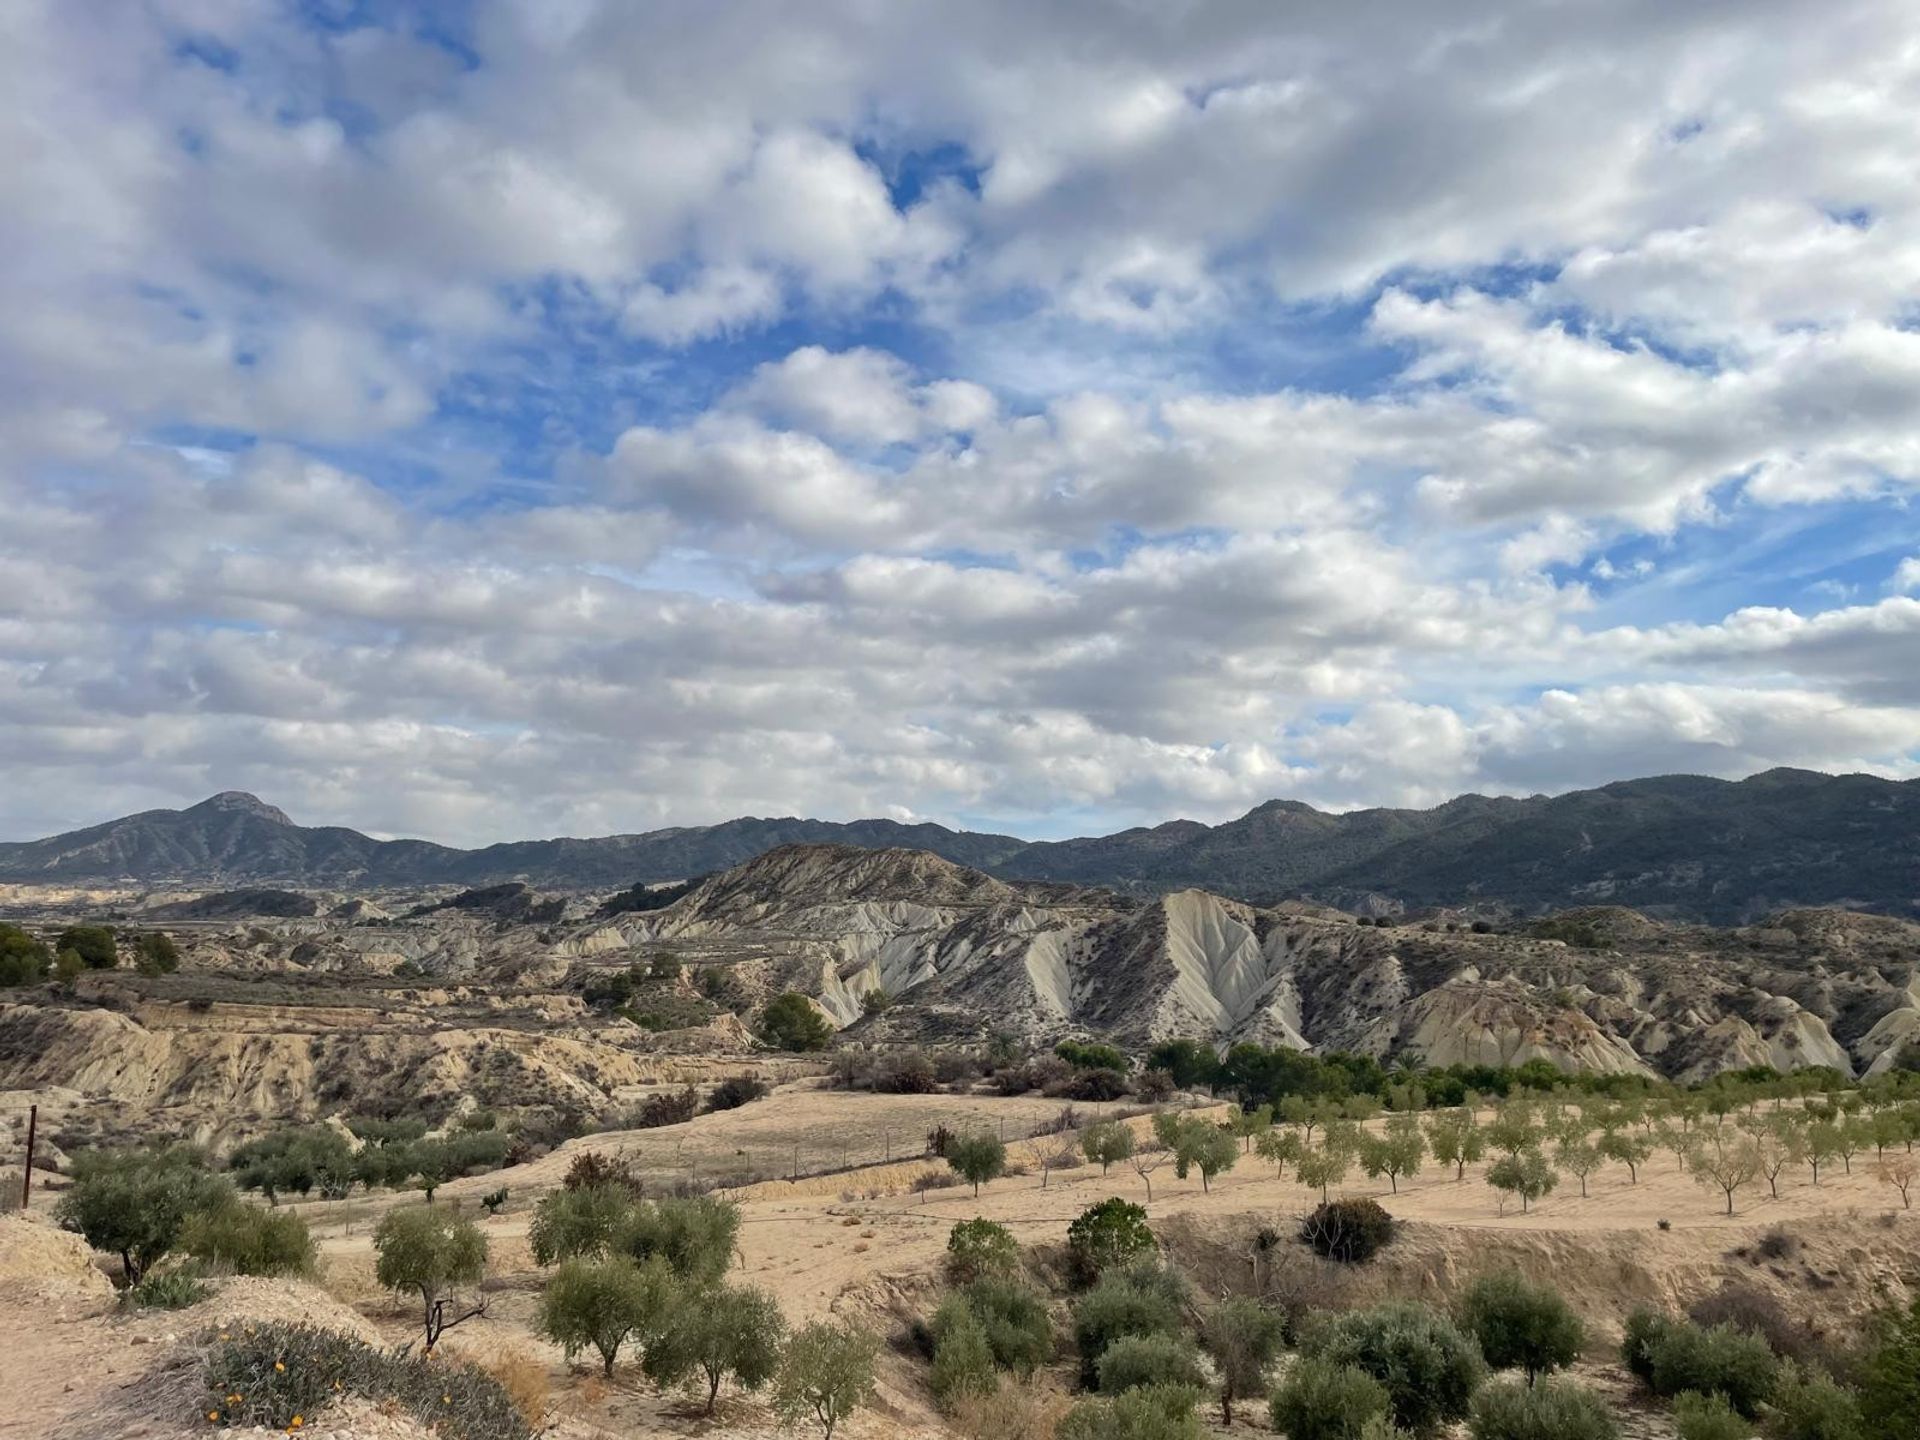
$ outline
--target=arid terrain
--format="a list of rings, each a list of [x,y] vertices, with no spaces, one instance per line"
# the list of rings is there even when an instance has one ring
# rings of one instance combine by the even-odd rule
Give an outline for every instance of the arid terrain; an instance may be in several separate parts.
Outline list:
[[[1009,1228],[1037,1275],[1056,1276],[1068,1223],[1109,1195],[1142,1203],[1166,1253],[1206,1298],[1265,1276],[1261,1233],[1289,1239],[1320,1195],[1252,1152],[1211,1181],[1059,1160],[1060,1143],[1109,1115],[1142,1115],[1139,1099],[998,1092],[968,1059],[998,1047],[1034,1055],[1075,1037],[1114,1043],[1133,1057],[1168,1039],[1355,1053],[1395,1064],[1514,1066],[1530,1061],[1629,1082],[1694,1084],[1749,1067],[1824,1067],[1837,1082],[1886,1073],[1920,1024],[1920,926],[1886,917],[1801,909],[1736,929],[1658,923],[1626,909],[1591,908],[1495,926],[1446,909],[1383,923],[1314,905],[1255,907],[1193,890],[1145,900],[1082,887],[1004,881],[922,852],[799,846],[774,851],[649,906],[647,891],[544,894],[516,884],[475,891],[10,891],[10,919],[52,942],[77,920],[115,925],[122,945],[161,930],[179,947],[176,969],[122,965],[6,992],[0,1003],[0,1135],[17,1154],[29,1104],[40,1107],[34,1212],[0,1231],[0,1283],[7,1287],[0,1435],[182,1434],[196,1339],[212,1325],[306,1318],[392,1345],[411,1339],[418,1315],[374,1280],[371,1233],[385,1212],[424,1203],[417,1188],[282,1199],[320,1243],[316,1279],[231,1280],[187,1311],[127,1312],[113,1301],[108,1262],[50,1224],[75,1152],[171,1137],[226,1150],[287,1125],[382,1115],[451,1124],[477,1112],[520,1136],[504,1167],[442,1182],[433,1202],[475,1217],[489,1243],[486,1313],[448,1336],[446,1356],[517,1357],[541,1378],[555,1435],[772,1434],[765,1398],[729,1392],[716,1422],[629,1369],[603,1381],[537,1334],[542,1274],[527,1245],[531,1218],[585,1152],[619,1160],[656,1192],[714,1192],[740,1206],[734,1280],[766,1288],[791,1322],[849,1317],[886,1336],[877,1401],[836,1433],[864,1437],[950,1433],[905,1338],[938,1303],[949,1230],[976,1215]],[[1818,1333],[1844,1336],[1877,1306],[1909,1296],[1920,1230],[1867,1154],[1812,1181],[1803,1168],[1741,1190],[1734,1211],[1663,1151],[1639,1166],[1602,1165],[1583,1196],[1571,1176],[1525,1213],[1486,1183],[1487,1158],[1455,1174],[1434,1160],[1397,1186],[1352,1169],[1330,1193],[1375,1198],[1401,1223],[1394,1243],[1364,1269],[1313,1263],[1314,1304],[1336,1308],[1399,1295],[1449,1304],[1472,1278],[1509,1265],[1556,1287],[1590,1322],[1584,1377],[1614,1396],[1634,1435],[1671,1435],[1667,1413],[1636,1396],[1610,1358],[1621,1321],[1636,1304],[1681,1309],[1732,1284],[1762,1289]],[[974,1195],[928,1147],[941,1129],[1003,1137],[1011,1171]],[[640,1129],[637,1108],[743,1076],[773,1088],[738,1108]],[[829,1049],[783,1052],[760,1038],[771,999],[797,990],[825,1024]],[[350,1402],[302,1427],[315,1435],[411,1436],[413,1422]],[[918,1055],[929,1093],[876,1093],[868,1076]],[[1214,1119],[1227,1114],[1210,1094],[1187,1092],[1157,1101]]]

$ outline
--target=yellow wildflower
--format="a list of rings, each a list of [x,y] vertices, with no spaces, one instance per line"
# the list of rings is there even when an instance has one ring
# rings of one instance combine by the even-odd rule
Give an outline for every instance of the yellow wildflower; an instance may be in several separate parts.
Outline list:
[[[283,1362],[276,1361],[274,1367],[276,1372],[284,1372],[286,1367]]]
[[[207,1417],[210,1422],[217,1422],[219,1418],[219,1411],[216,1409],[207,1412]]]

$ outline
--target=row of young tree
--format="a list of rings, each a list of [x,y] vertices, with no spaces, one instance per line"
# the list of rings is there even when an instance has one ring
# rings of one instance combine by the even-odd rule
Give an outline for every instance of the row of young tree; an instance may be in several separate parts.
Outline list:
[[[1182,1181],[1197,1171],[1203,1188],[1250,1154],[1326,1197],[1357,1171],[1394,1191],[1433,1161],[1464,1181],[1468,1166],[1487,1161],[1484,1177],[1504,1207],[1517,1201],[1524,1213],[1571,1176],[1584,1199],[1594,1178],[1612,1165],[1636,1186],[1646,1165],[1663,1151],[1733,1213],[1739,1193],[1764,1182],[1774,1199],[1800,1170],[1815,1187],[1837,1166],[1850,1175],[1855,1159],[1870,1153],[1875,1174],[1908,1209],[1920,1174],[1920,1100],[1905,1078],[1841,1089],[1769,1074],[1768,1078],[1725,1082],[1694,1092],[1649,1091],[1616,1098],[1563,1085],[1549,1091],[1521,1088],[1492,1103],[1469,1091],[1460,1105],[1426,1109],[1423,1094],[1399,1095],[1403,1108],[1384,1111],[1374,1095],[1288,1097],[1275,1104],[1229,1105],[1223,1120],[1183,1111],[1154,1111],[1144,1132],[1117,1118],[1027,1144],[1026,1165],[1043,1173],[1083,1159],[1101,1165],[1103,1174],[1124,1162],[1141,1178],[1151,1202],[1155,1174],[1167,1166]],[[934,1150],[975,1190],[1009,1171],[1006,1145],[989,1132],[938,1133]]]

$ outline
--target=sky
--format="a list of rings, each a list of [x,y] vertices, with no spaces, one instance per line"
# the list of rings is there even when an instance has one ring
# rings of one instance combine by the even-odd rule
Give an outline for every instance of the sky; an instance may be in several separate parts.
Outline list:
[[[1275,796],[1341,809],[1568,789],[1674,771],[1737,777],[1775,766],[1920,775],[1920,15],[1909,0],[1300,0],[1038,0],[623,3],[619,0],[128,0],[8,0],[0,32],[0,838],[25,838],[233,788],[254,791],[299,819],[459,843],[707,823],[742,814],[917,818],[1042,838],[1236,814]]]

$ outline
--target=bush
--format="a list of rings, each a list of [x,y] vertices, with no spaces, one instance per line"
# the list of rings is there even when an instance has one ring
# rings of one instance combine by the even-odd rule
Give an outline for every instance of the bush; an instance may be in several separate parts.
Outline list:
[[[55,947],[60,953],[71,952],[78,956],[87,969],[114,969],[118,963],[117,945],[114,932],[110,927],[93,925],[80,925],[67,928],[56,938]]]
[[[120,1255],[128,1285],[137,1284],[149,1268],[173,1249],[190,1215],[234,1203],[234,1191],[225,1178],[208,1173],[203,1154],[186,1146],[164,1150],[83,1152],[72,1159],[73,1183],[56,1205],[55,1214],[64,1228],[81,1234],[93,1248]]]
[[[1578,1317],[1554,1288],[1530,1283],[1516,1271],[1502,1271],[1479,1278],[1466,1290],[1460,1305],[1460,1321],[1475,1338],[1488,1364],[1495,1369],[1521,1368],[1531,1384],[1541,1373],[1564,1368],[1578,1358],[1584,1342],[1584,1327]]]
[[[212,1294],[212,1288],[198,1275],[186,1268],[148,1274],[136,1285],[123,1292],[123,1303],[133,1308],[171,1310],[184,1308],[200,1303]]]
[[[1141,1387],[1176,1386],[1203,1391],[1207,1383],[1194,1345],[1183,1335],[1172,1334],[1128,1335],[1114,1341],[1101,1355],[1096,1366],[1099,1392],[1110,1395]]]
[[[1829,1357],[1829,1346],[1809,1325],[1793,1316],[1771,1294],[1755,1286],[1729,1282],[1717,1292],[1689,1306],[1688,1317],[1697,1325],[1708,1327],[1724,1325],[1761,1338],[1778,1358],[1823,1364]]]
[[[1046,1383],[1037,1381],[1001,1383],[990,1394],[963,1396],[952,1406],[949,1421],[955,1432],[966,1440],[1052,1440],[1072,1402]]]
[[[693,1087],[688,1086],[678,1092],[664,1092],[650,1096],[622,1118],[625,1128],[636,1129],[658,1128],[692,1120],[698,1112],[698,1096]]]
[[[984,1327],[964,1299],[955,1295],[944,1302],[934,1319],[934,1349],[930,1383],[935,1399],[943,1409],[950,1409],[964,1399],[992,1393],[998,1386],[998,1375]]]
[[[1177,1386],[1137,1388],[1109,1398],[1081,1401],[1060,1424],[1056,1440],[1204,1440],[1205,1432],[1193,1410],[1201,1397],[1198,1390]]]
[[[202,1413],[220,1425],[292,1431],[297,1416],[304,1425],[339,1395],[353,1395],[406,1411],[448,1440],[529,1440],[530,1428],[501,1383],[474,1366],[381,1351],[351,1337],[310,1327],[275,1324],[229,1332],[208,1350],[202,1366],[206,1392]]]
[[[1646,1311],[1636,1311],[1628,1320],[1622,1347],[1623,1363],[1657,1395],[1672,1397],[1688,1391],[1723,1395],[1740,1414],[1752,1419],[1770,1395],[1778,1365],[1764,1341],[1724,1325],[1708,1329]]]
[[[734,1109],[765,1097],[770,1093],[770,1087],[764,1082],[753,1076],[735,1076],[723,1081],[708,1095],[708,1112],[719,1112]]]
[[[1009,1277],[989,1276],[971,1282],[959,1295],[980,1323],[997,1366],[1025,1375],[1052,1359],[1055,1347],[1055,1336],[1044,1300],[1039,1294]]]
[[[1018,1244],[1008,1227],[986,1220],[978,1218],[956,1223],[950,1230],[944,1271],[951,1284],[963,1285],[988,1275],[1011,1275],[1019,1269],[1020,1253]]]
[[[484,1305],[477,1305],[462,1314],[450,1314],[450,1293],[459,1286],[477,1285],[483,1276],[488,1252],[487,1241],[473,1224],[453,1212],[428,1205],[390,1210],[375,1229],[376,1277],[381,1287],[399,1292],[418,1292],[422,1298],[426,1350],[431,1350],[444,1331],[483,1311]]]
[[[239,1201],[191,1216],[181,1232],[180,1249],[218,1270],[252,1276],[311,1275],[317,1249],[303,1218],[290,1212],[271,1212],[258,1206]]]
[[[1913,1437],[1920,1412],[1920,1300],[1903,1309],[1889,1309],[1875,1318],[1867,1350],[1858,1367],[1861,1408],[1869,1433],[1879,1436]]]
[[[1768,1407],[1767,1433],[1774,1440],[1868,1440],[1869,1434],[1857,1395],[1836,1383],[1823,1372],[1790,1365],[1783,1368]]]
[[[1362,1263],[1370,1259],[1394,1237],[1394,1222],[1390,1214],[1372,1199],[1347,1199],[1321,1203],[1305,1218],[1299,1233],[1299,1240],[1324,1257],[1345,1263]]]
[[[830,1440],[839,1422],[872,1399],[875,1389],[874,1369],[879,1343],[871,1333],[848,1322],[818,1322],[810,1323],[794,1335],[783,1355],[774,1386],[773,1409],[784,1424],[810,1418],[822,1427],[824,1440]]]
[[[1549,1379],[1536,1385],[1505,1383],[1484,1387],[1475,1398],[1469,1432],[1473,1440],[1615,1440],[1620,1431],[1607,1409],[1594,1392],[1568,1382]]]
[[[1124,1074],[1128,1068],[1128,1058],[1117,1048],[1108,1044],[1065,1040],[1055,1046],[1055,1054],[1073,1067],[1085,1069],[1103,1069]]]
[[[1176,1276],[1155,1266],[1142,1264],[1127,1270],[1110,1272],[1075,1304],[1073,1311],[1075,1338],[1081,1357],[1082,1383],[1090,1388],[1098,1381],[1098,1361],[1107,1348],[1122,1337],[1133,1335],[1179,1334],[1183,1327],[1184,1290]]]
[[[1476,1344],[1447,1318],[1416,1302],[1398,1302],[1339,1315],[1308,1337],[1307,1353],[1335,1365],[1350,1365],[1369,1373],[1387,1388],[1395,1424],[1418,1433],[1464,1419],[1486,1370]]]
[[[1294,1364],[1269,1404],[1272,1427],[1290,1440],[1359,1440],[1369,1421],[1386,1418],[1392,1409],[1388,1390],[1373,1376],[1360,1369],[1305,1357]]]
[[[137,969],[143,975],[152,976],[174,973],[179,967],[179,951],[171,937],[163,932],[150,932],[140,935],[135,943]]]
[[[1742,1418],[1721,1394],[1706,1395],[1695,1392],[1687,1392],[1678,1396],[1675,1405],[1675,1419],[1677,1440],[1751,1440],[1753,1428],[1750,1422]]]
[[[34,983],[44,978],[52,966],[52,956],[46,945],[23,929],[13,924],[0,924],[0,987]]]
[[[672,1273],[664,1261],[655,1259],[642,1266],[624,1257],[595,1261],[574,1258],[562,1264],[547,1285],[540,1303],[539,1332],[562,1346],[569,1361],[588,1346],[599,1354],[605,1374],[611,1377],[619,1351],[631,1337],[643,1343],[665,1332],[675,1291]]]
[[[768,1004],[762,1016],[761,1037],[770,1045],[779,1050],[802,1052],[823,1050],[831,1044],[835,1029],[807,997],[796,991],[787,991]]]
[[[918,1050],[885,1057],[876,1066],[870,1083],[875,1092],[901,1094],[931,1094],[938,1091],[940,1083],[930,1059]]]
[[[1113,1196],[1085,1209],[1068,1227],[1069,1272],[1078,1286],[1092,1285],[1109,1269],[1132,1265],[1155,1254],[1158,1247],[1143,1207]]]

